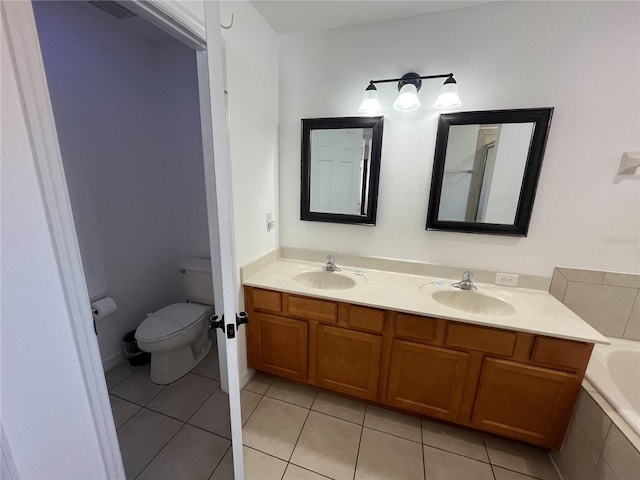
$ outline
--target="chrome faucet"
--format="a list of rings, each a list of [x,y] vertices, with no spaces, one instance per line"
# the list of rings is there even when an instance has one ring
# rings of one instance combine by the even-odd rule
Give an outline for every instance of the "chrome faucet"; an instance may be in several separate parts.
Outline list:
[[[337,267],[335,263],[335,259],[333,255],[329,255],[325,258],[327,258],[327,263],[321,268],[324,270],[330,272],[340,272],[341,268]]]
[[[473,283],[472,279],[473,273],[469,271],[465,271],[462,280],[458,282],[452,284],[453,287],[458,288],[462,290],[477,290],[477,287]]]

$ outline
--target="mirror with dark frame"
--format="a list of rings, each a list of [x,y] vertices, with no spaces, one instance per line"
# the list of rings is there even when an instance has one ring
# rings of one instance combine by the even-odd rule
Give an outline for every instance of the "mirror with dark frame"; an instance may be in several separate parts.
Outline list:
[[[302,119],[301,199],[300,220],[371,225],[375,226],[383,129],[383,116],[378,117],[350,117]]]
[[[441,115],[438,126],[426,229],[431,230],[443,230],[472,233],[482,233],[523,236],[527,234],[553,108],[463,112]]]

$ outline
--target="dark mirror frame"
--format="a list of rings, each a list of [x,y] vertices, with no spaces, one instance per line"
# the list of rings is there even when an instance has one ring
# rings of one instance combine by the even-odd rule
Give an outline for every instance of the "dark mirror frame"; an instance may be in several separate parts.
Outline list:
[[[527,236],[532,210],[553,110],[553,108],[537,108],[535,109],[521,109],[465,112],[442,114],[439,119],[435,149],[433,169],[427,219],[426,229],[462,232],[519,236]],[[514,224],[503,224],[438,220],[439,211],[449,132],[450,127],[455,125],[519,123],[534,122],[534,128],[524,172]]]
[[[376,117],[347,117],[302,119],[301,183],[300,220],[350,224],[375,225],[376,221],[378,191],[383,131],[383,116]],[[367,209],[364,215],[356,215],[314,212],[310,212],[311,162],[311,131],[321,129],[350,129],[353,128],[372,128],[372,139],[370,159],[368,168],[369,186],[367,201]]]

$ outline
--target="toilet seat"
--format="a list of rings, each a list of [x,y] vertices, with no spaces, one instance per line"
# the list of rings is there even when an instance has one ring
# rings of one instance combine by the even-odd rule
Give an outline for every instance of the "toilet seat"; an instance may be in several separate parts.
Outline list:
[[[148,316],[138,327],[135,334],[136,340],[144,342],[156,342],[168,339],[173,336],[185,333],[195,323],[202,320],[207,310],[203,305],[192,303],[176,303],[164,307]]]

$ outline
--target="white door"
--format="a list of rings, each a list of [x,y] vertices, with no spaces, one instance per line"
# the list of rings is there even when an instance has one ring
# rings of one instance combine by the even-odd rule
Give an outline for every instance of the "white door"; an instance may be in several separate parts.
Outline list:
[[[361,199],[363,156],[364,149],[363,142],[363,129],[318,129],[311,132],[312,153],[311,164],[311,174],[310,211],[317,212],[357,215],[361,215]]]
[[[235,266],[233,247],[234,243],[232,213],[231,170],[228,139],[223,48],[220,28],[219,1],[206,1],[205,6],[207,41],[206,59],[208,79],[209,97],[207,102],[205,98],[207,93],[204,88],[203,68],[204,58],[199,54],[199,79],[201,95],[201,107],[203,118],[203,134],[208,203],[211,211],[217,215],[218,235],[217,242],[212,238],[212,259],[219,254],[220,275],[215,284],[217,285],[216,298],[222,300],[222,311],[218,300],[215,311],[219,316],[224,315],[224,332],[218,332],[218,344],[221,352],[226,352],[226,369],[232,440],[234,475],[235,479],[244,480],[243,452],[238,355],[236,336],[237,329],[236,318]],[[209,197],[211,191],[215,191],[215,199]],[[209,154],[214,158],[212,163],[208,158]],[[208,187],[213,180],[213,188]],[[225,364],[221,361],[221,369]],[[207,145],[207,139],[212,142]],[[209,169],[213,165],[213,172]]]
[[[101,457],[90,460],[95,467],[89,476],[96,478],[123,478],[124,474],[96,340],[94,335],[88,297],[68,195],[47,85],[31,5],[26,2],[2,2],[3,34],[8,24],[11,28],[6,31],[11,54],[16,64],[16,79],[30,142],[23,147],[33,153],[36,174],[41,183],[41,192],[50,232],[50,240],[58,265],[62,294],[68,308],[68,318],[58,317],[59,322],[68,322],[73,338],[83,382],[79,382],[77,391],[68,392],[69,399],[74,401],[81,397],[88,400],[91,419],[82,439],[86,444],[95,445]],[[235,479],[244,479],[242,451],[238,357],[235,337],[236,325],[236,311],[234,286],[233,239],[231,212],[231,188],[224,92],[222,46],[219,28],[219,2],[206,1],[209,52],[198,55],[201,82],[208,80],[206,87],[201,86],[200,91],[210,93],[201,102],[203,113],[203,141],[205,145],[205,167],[210,235],[217,230],[219,234],[211,237],[211,260],[219,259],[220,269],[214,273],[216,288],[217,313],[224,314],[226,335],[218,334],[219,345],[226,358],[226,384],[229,396]],[[172,33],[172,24],[180,20],[169,14],[162,22],[163,10],[157,8],[150,13],[166,32]],[[55,438],[38,431],[38,445],[55,445]],[[22,444],[16,442],[12,452],[20,459],[30,458]],[[71,475],[71,464],[56,469],[58,476]],[[65,411],[54,419],[64,430]],[[178,28],[176,37],[184,39],[192,38]],[[68,445],[79,451],[86,451],[82,444]],[[197,38],[187,44],[198,47]],[[9,430],[8,441],[16,439]],[[149,3],[144,4],[151,10],[153,5]]]

